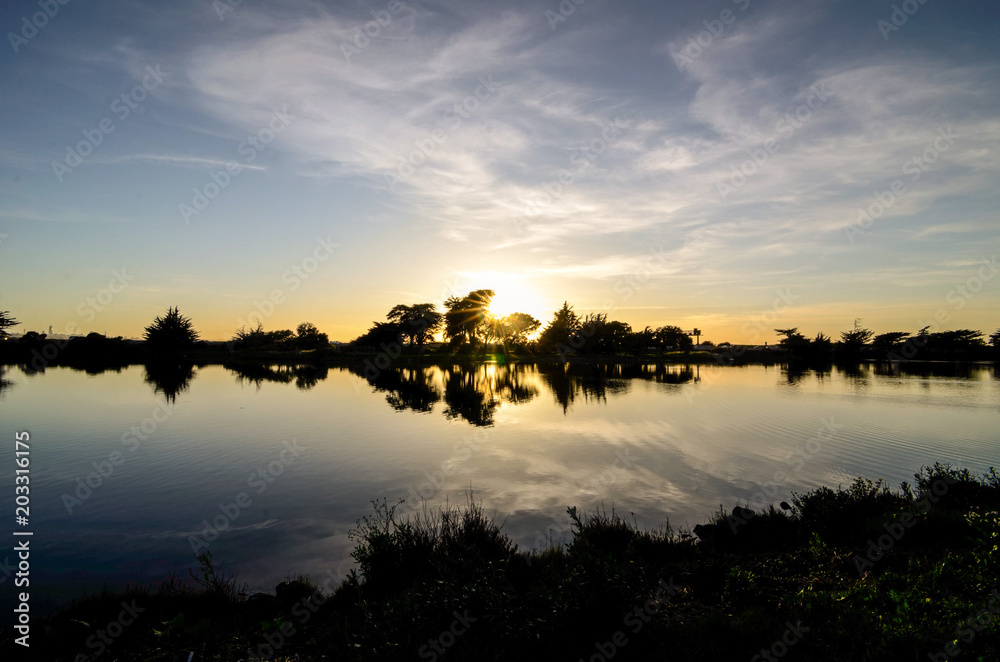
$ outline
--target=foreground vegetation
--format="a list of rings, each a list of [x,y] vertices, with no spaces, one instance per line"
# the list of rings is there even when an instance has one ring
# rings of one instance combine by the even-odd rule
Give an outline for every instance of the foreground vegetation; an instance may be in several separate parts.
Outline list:
[[[89,598],[36,624],[32,653],[48,660],[186,660],[193,652],[193,660],[510,660],[514,659],[811,660],[987,660],[1000,659],[1000,514],[1000,477],[994,469],[982,476],[936,464],[917,473],[915,483],[893,491],[882,483],[859,479],[846,488],[821,488],[760,512],[739,506],[688,533],[667,526],[648,532],[614,511],[583,514],[568,508],[571,542],[542,551],[520,551],[477,503],[414,519],[398,518],[394,506],[382,500],[354,529],[356,571],[338,585],[301,577],[279,584],[275,595],[244,595],[235,578],[221,575],[205,555],[194,586],[172,579],[155,591],[136,589]]]

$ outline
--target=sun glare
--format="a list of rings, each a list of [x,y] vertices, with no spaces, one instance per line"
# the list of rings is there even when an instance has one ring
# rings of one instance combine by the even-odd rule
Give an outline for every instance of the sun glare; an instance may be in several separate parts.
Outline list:
[[[501,317],[517,312],[530,314],[544,323],[551,314],[550,306],[537,290],[522,277],[505,273],[481,273],[474,276],[473,282],[477,283],[473,289],[484,288],[494,289],[495,295],[488,310],[494,315]]]

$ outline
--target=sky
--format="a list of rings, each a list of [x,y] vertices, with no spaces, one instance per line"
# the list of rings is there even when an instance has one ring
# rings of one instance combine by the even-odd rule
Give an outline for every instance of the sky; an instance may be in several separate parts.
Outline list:
[[[579,0],[516,2],[125,1],[0,2],[4,40],[0,55],[0,304],[29,330],[139,336],[155,316],[177,305],[205,339],[226,340],[242,325],[282,330],[309,320],[335,340],[350,341],[399,303],[433,303],[483,287],[496,290],[498,312],[527,311],[546,323],[565,299],[579,313],[606,313],[637,328],[675,324],[716,342],[774,343],[774,327],[836,336],[859,322],[877,332],[1000,328],[1000,5],[994,2],[804,0],[796,3],[741,0],[646,2]]]

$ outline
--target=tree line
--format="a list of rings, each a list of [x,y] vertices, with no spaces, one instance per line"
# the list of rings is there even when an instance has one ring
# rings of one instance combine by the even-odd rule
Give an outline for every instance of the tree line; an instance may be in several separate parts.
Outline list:
[[[384,321],[375,321],[366,332],[348,344],[356,349],[397,347],[419,352],[440,333],[447,344],[447,351],[471,351],[495,344],[512,351],[588,355],[641,354],[651,351],[690,351],[695,346],[690,335],[675,324],[634,331],[629,324],[608,318],[606,313],[579,314],[565,301],[545,326],[530,314],[517,312],[502,316],[492,313],[489,308],[496,293],[491,289],[480,289],[444,300],[444,313],[432,303],[397,304],[388,311]],[[821,332],[810,340],[795,327],[774,330],[779,340],[776,347],[790,357],[811,360],[873,358],[892,360],[908,360],[920,357],[984,358],[988,345],[1000,350],[1000,329],[988,336],[979,330],[966,329],[933,331],[927,326],[914,333],[899,331],[876,334],[856,321],[853,330],[842,332],[837,341]],[[253,329],[239,328],[226,344],[231,351],[298,351],[319,350],[330,347],[329,337],[310,322],[303,322],[295,329],[266,331],[260,323]],[[150,352],[170,354],[190,349],[200,338],[190,318],[180,314],[178,307],[169,307],[166,313],[155,318],[142,335]],[[7,329],[18,324],[8,311],[0,311],[0,339],[8,335]],[[87,336],[90,347],[110,349],[111,340],[94,333]],[[39,346],[47,336],[29,330],[20,342]],[[711,349],[713,343],[706,341],[702,347]],[[731,345],[721,342],[719,348]]]

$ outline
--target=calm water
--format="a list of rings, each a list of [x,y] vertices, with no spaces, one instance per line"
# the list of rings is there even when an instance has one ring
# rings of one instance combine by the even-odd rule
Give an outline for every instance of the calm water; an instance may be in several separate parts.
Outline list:
[[[641,524],[692,527],[725,503],[787,500],[792,492],[846,483],[858,474],[899,484],[926,463],[944,461],[979,471],[1000,463],[1000,379],[995,367],[911,367],[902,372],[863,366],[854,371],[790,373],[779,367],[717,367],[487,366],[471,369],[405,369],[365,375],[362,369],[258,368],[240,373],[220,366],[151,372],[140,365],[93,375],[63,367],[32,376],[8,367],[0,397],[4,435],[12,449],[15,430],[31,432],[32,589],[35,605],[130,581],[157,582],[172,572],[185,576],[194,563],[192,540],[210,520],[227,526],[207,547],[254,590],[269,590],[289,574],[342,575],[350,568],[348,531],[376,498],[407,498],[404,507],[465,501],[470,486],[477,500],[506,520],[505,530],[522,545],[535,546],[568,533],[567,505],[633,512]],[[13,494],[13,452],[2,462],[3,485]]]

